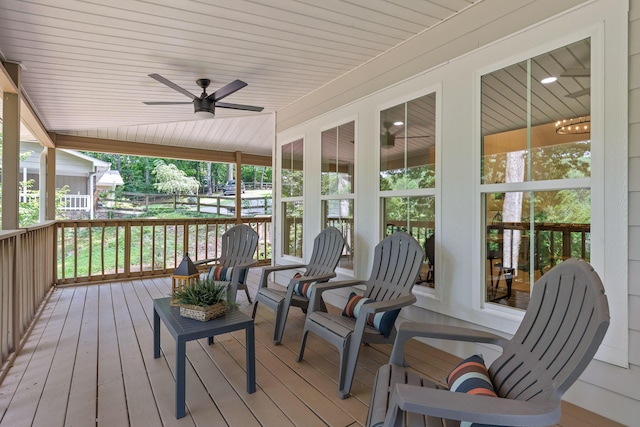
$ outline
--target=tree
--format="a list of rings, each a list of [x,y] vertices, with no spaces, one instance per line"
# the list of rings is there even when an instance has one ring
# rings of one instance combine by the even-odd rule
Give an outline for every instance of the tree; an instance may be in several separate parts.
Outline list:
[[[178,195],[183,194],[196,193],[199,188],[199,183],[195,178],[188,176],[185,172],[181,170],[174,164],[167,164],[162,160],[158,159],[154,163],[155,166],[153,172],[157,182],[153,185],[157,190],[165,193]]]

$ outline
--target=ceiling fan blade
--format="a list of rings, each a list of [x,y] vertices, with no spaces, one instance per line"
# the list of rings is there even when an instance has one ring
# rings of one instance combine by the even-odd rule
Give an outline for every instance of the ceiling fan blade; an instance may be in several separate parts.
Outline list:
[[[565,97],[572,98],[576,98],[582,96],[591,94],[590,93],[590,88],[585,88],[587,89],[584,89],[567,94]]]
[[[236,104],[226,103],[220,103],[216,102],[215,105],[218,108],[225,108],[241,110],[254,111],[259,112],[263,111],[264,107],[251,106],[247,105]]]
[[[185,89],[179,86],[158,74],[152,73],[154,74],[149,74],[148,76],[183,94],[187,96],[192,99],[198,99],[198,97],[194,95]]]
[[[247,83],[240,80],[236,80],[219,89],[215,92],[207,97],[207,98],[212,100],[216,102],[247,86]]]
[[[560,77],[588,77],[591,75],[590,70],[589,68],[572,68],[566,70],[560,74]]]
[[[143,102],[144,104],[149,105],[169,105],[188,104],[193,104],[193,102],[185,101],[187,102]]]

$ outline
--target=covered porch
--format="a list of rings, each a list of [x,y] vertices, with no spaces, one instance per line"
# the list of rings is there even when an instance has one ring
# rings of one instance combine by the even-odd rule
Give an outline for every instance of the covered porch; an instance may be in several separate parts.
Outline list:
[[[336,391],[338,352],[313,336],[309,337],[304,362],[295,363],[304,317],[298,309],[291,310],[282,345],[274,346],[272,340],[274,316],[272,310],[258,309],[256,320],[256,368],[257,391],[253,394],[246,393],[244,331],[218,336],[214,345],[208,346],[205,339],[187,344],[186,416],[178,420],[174,417],[175,351],[174,342],[165,327],[161,327],[162,356],[154,360],[152,344],[153,299],[170,295],[171,284],[169,277],[152,277],[104,284],[61,287],[52,289],[39,309],[24,346],[0,387],[1,426],[104,425],[157,426],[161,425],[322,426],[357,426],[365,423],[375,371],[382,364],[388,362],[391,345],[373,345],[362,348],[351,397],[341,401]],[[412,368],[440,382],[459,359],[455,356],[414,340],[410,345],[408,360]],[[617,426],[622,425],[563,401],[561,427]],[[253,268],[249,276],[250,294],[255,295],[261,268]],[[250,315],[252,307],[243,295],[239,294],[240,309]]]

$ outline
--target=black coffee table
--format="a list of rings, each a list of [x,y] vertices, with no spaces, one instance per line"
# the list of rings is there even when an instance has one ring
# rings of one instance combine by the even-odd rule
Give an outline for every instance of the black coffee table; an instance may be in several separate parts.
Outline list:
[[[186,342],[207,337],[209,345],[213,343],[213,336],[243,329],[246,329],[246,358],[247,392],[252,393],[256,391],[255,376],[255,355],[254,322],[251,317],[236,309],[229,311],[222,316],[206,322],[185,318],[180,316],[178,307],[172,307],[170,303],[171,297],[154,299],[154,358],[160,358],[160,318],[176,341],[176,384],[175,403],[176,419],[185,416],[185,372]]]

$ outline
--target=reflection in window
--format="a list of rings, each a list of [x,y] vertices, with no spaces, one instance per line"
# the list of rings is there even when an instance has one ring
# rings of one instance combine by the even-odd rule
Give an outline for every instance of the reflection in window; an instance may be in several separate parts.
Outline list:
[[[334,227],[338,229],[342,234],[345,240],[345,246],[341,257],[338,266],[342,268],[353,269],[354,241],[354,201],[351,199],[331,199],[331,200],[322,200],[323,228]]]
[[[409,232],[425,249],[426,259],[417,282],[430,287],[435,287],[435,271],[437,267],[435,258],[436,156],[436,93],[430,93],[380,112],[380,185],[383,220],[382,228],[386,236],[397,231]]]
[[[303,156],[304,142],[300,139],[283,145],[281,151],[282,156],[281,175],[282,213],[283,226],[282,229],[282,254],[302,258],[303,236],[303,181],[304,171]]]
[[[350,194],[354,192],[354,131],[355,125],[353,121],[348,123],[322,132],[321,139],[322,148],[321,181],[321,195]]]
[[[433,287],[434,285],[435,255],[434,253],[435,249],[434,245],[435,241],[435,196],[417,196],[415,197],[389,197],[383,198],[383,214],[385,229],[385,235],[389,235],[397,231],[403,231],[412,235],[423,247],[427,256],[425,263],[422,268],[417,283]]]
[[[351,122],[323,131],[321,135],[321,192],[323,223],[323,228],[331,226],[335,227],[342,232],[346,243],[339,263],[339,267],[353,270],[354,248],[354,195],[354,155],[355,133],[355,121]]]
[[[302,139],[282,145],[282,164],[281,173],[282,177],[281,184],[282,198],[303,196],[303,148],[304,144]]]
[[[488,74],[482,77],[482,183],[489,184],[590,177],[590,40],[586,39]],[[545,84],[540,81],[549,76],[557,77],[555,81]]]
[[[491,191],[483,192],[484,218],[486,229],[486,301],[527,309],[532,284],[555,265],[572,256],[590,260],[591,191],[584,179],[591,176],[590,107],[590,40],[585,39],[482,76],[482,135],[481,184],[493,184]],[[542,181],[554,180],[554,191],[549,191]],[[542,182],[533,187],[522,188],[524,182]]]
[[[302,258],[303,230],[303,204],[300,200],[299,202],[286,202],[282,203],[283,219],[283,255],[288,255]]]
[[[436,94],[432,93],[382,111],[380,115],[380,191],[386,191],[427,188],[435,188],[435,172]]]
[[[527,303],[532,284],[555,265],[569,258],[580,258],[590,261],[591,246],[590,233],[590,189],[572,189],[570,190],[523,192],[485,194],[486,218],[492,218],[486,223],[487,261],[487,297],[489,301],[501,302],[511,299],[522,304]],[[519,210],[521,220],[505,222],[503,219],[506,212],[514,209]],[[507,206],[510,200],[519,200],[517,206]]]

